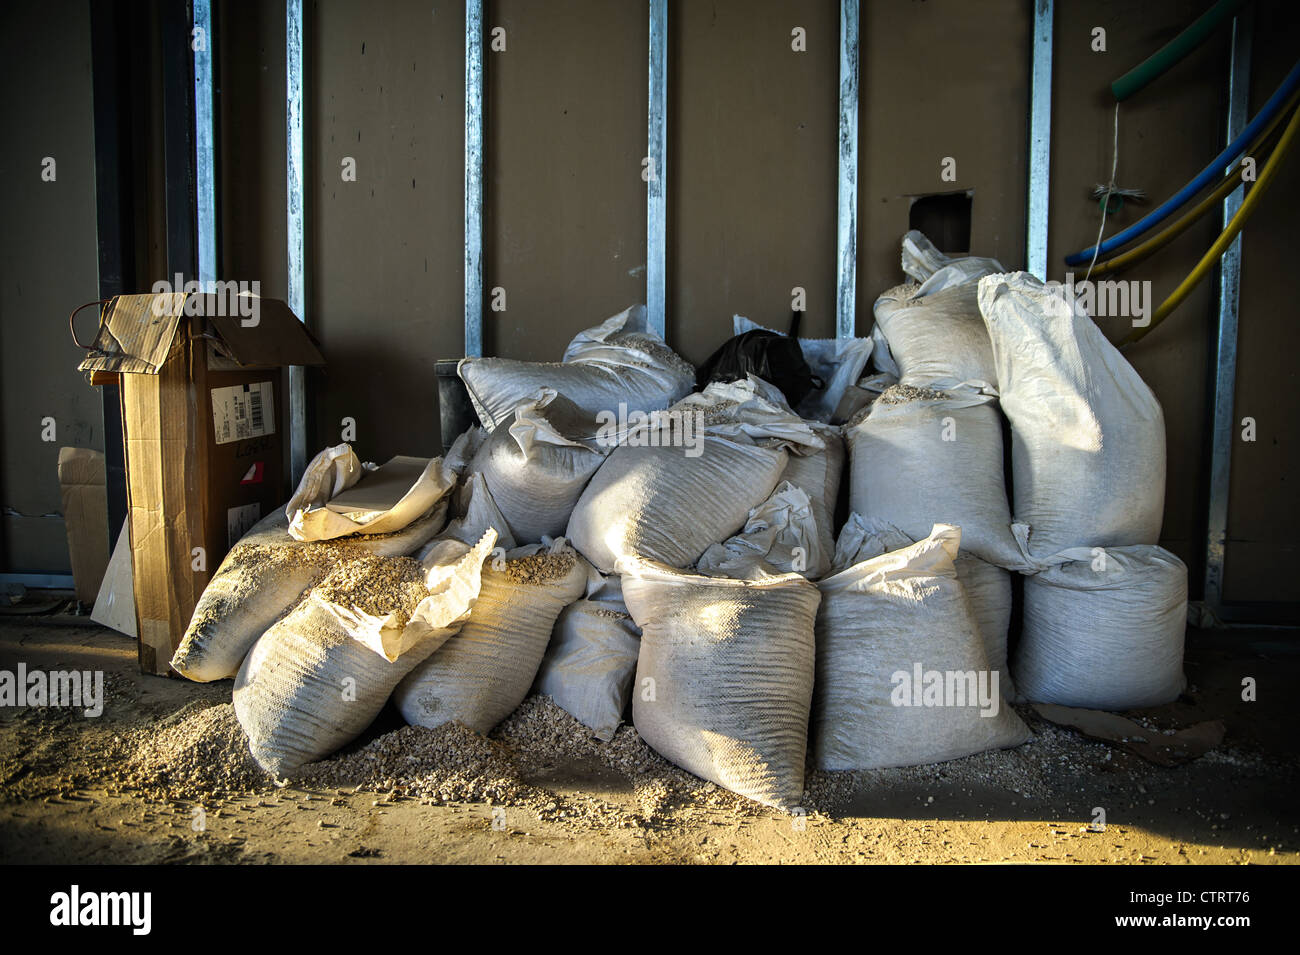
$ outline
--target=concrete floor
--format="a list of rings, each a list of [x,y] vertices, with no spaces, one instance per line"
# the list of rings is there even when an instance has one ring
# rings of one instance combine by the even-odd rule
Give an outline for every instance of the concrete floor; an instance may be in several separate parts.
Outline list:
[[[413,799],[376,800],[374,793],[288,788],[219,801],[202,832],[192,831],[193,801],[108,792],[107,740],[137,731],[194,700],[228,702],[231,682],[202,685],[138,674],[132,641],[110,631],[54,618],[0,620],[0,668],[102,668],[114,690],[109,705],[99,719],[0,708],[0,862],[358,862],[671,862],[675,863],[872,862],[1295,863],[1300,857],[1300,810],[1293,795],[1298,761],[1294,686],[1300,675],[1300,643],[1295,632],[1255,630],[1190,633],[1187,660],[1189,691],[1179,702],[1144,714],[1161,725],[1186,726],[1207,719],[1225,719],[1228,734],[1217,751],[1181,767],[1161,768],[1124,751],[1030,719],[1039,741],[1017,749],[933,766],[869,774],[836,810],[808,817],[802,828],[774,810],[739,813],[707,804],[679,806],[656,825],[605,829],[537,818],[525,809],[510,809],[505,827],[492,828],[491,807],[481,803],[429,805]],[[594,795],[614,805],[634,805],[634,783],[597,765],[561,761],[532,782],[558,793]],[[1240,700],[1243,675],[1258,679],[1258,702]],[[1089,831],[1092,808],[1107,807],[1107,830]]]

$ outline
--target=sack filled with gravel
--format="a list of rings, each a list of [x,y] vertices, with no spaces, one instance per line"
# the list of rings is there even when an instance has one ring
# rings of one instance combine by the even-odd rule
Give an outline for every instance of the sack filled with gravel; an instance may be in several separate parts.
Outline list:
[[[905,235],[902,244],[902,269],[916,281],[884,291],[873,305],[875,324],[873,335],[889,356],[884,362],[903,384],[919,387],[950,388],[964,383],[982,391],[997,393],[997,374],[988,333],[978,305],[978,280],[985,275],[1005,271],[995,259],[974,257],[952,258],[942,254],[920,231],[912,230]]]
[[[457,369],[482,424],[489,432],[512,421],[515,408],[545,387],[551,387],[589,413],[619,410],[620,404],[632,411],[663,409],[692,391],[695,380],[695,368],[670,349],[647,322],[645,305],[636,305],[577,335],[568,346],[561,362],[533,362],[495,357],[462,358]]]
[[[990,335],[1000,388],[1002,409],[1010,423],[1015,521],[1030,525],[1027,549],[1036,566],[1069,547],[1157,544],[1162,521],[1166,470],[1164,421],[1161,406],[1152,391],[1063,286],[1045,284],[1026,272],[990,275],[979,282],[978,302]]]
[[[693,566],[709,546],[726,539],[742,529],[751,509],[769,498],[788,462],[787,448],[797,446],[812,452],[825,446],[810,426],[787,408],[766,396],[766,387],[749,380],[714,384],[674,405],[663,418],[645,422],[620,436],[620,443],[593,477],[575,507],[566,532],[576,548],[603,573],[612,573],[620,556],[645,557],[677,567]]]
[[[1002,697],[999,674],[992,668],[954,564],[962,535],[959,528],[938,524],[922,541],[855,565],[818,583],[823,598],[817,621],[817,678],[812,720],[814,763],[823,770],[854,770],[938,763],[990,749],[1017,745],[1028,739],[1028,729]]]
[[[589,481],[613,446],[603,446],[598,439],[596,418],[551,388],[545,388],[515,408],[513,421],[489,434],[470,463],[468,471],[481,474],[514,539],[522,543],[537,543],[544,537],[562,536],[574,506]]]
[[[814,622],[820,597],[816,586],[794,573],[747,580],[705,577],[677,570],[652,560],[622,560],[624,601],[643,633],[632,702],[635,728],[648,745],[679,767],[758,802],[781,808],[797,807],[802,799],[809,715],[814,673]]]
[[[1071,548],[1053,557],[1047,570],[1025,578],[1023,629],[1013,664],[1021,696],[1033,701],[1104,710],[1122,710],[1163,704],[1175,700],[1184,689],[1183,656],[1187,609],[1187,568],[1179,558],[1159,546],[1141,545],[1123,547]]]
[[[915,541],[928,536],[935,522],[961,526],[963,546],[971,553],[1000,567],[1020,569],[1025,561],[1012,531],[1010,509],[1005,489],[1001,418],[994,398],[965,389],[944,391],[898,384],[885,390],[866,412],[846,425],[845,434],[850,450],[850,509],[858,514],[891,522]]]
[[[461,630],[418,666],[399,684],[393,697],[407,723],[434,728],[455,720],[484,735],[522,703],[536,676],[560,611],[584,594],[591,567],[563,538],[551,544],[530,545],[505,552],[498,550],[484,568],[480,594],[468,621]]]
[[[793,572],[814,579],[830,565],[829,555],[824,551],[812,503],[803,490],[783,480],[766,501],[752,509],[741,532],[725,541],[710,546],[697,562],[696,571],[707,576],[752,579],[759,576]]]
[[[535,693],[546,695],[604,741],[610,741],[621,723],[630,697],[640,645],[640,631],[628,612],[622,597],[621,578],[617,575],[596,578],[587,595],[566,607],[559,615],[533,689]]]
[[[798,453],[806,448],[794,448],[789,455],[786,467],[779,478],[779,482],[788,482],[804,491],[810,499],[817,530],[821,559],[816,563],[810,563],[805,573],[811,578],[818,578],[828,571],[835,547],[835,515],[845,462],[845,452],[841,427],[814,423],[813,431],[824,442],[824,448],[805,454]]]
[[[187,630],[171,661],[172,668],[190,680],[206,682],[234,677],[250,649],[277,619],[297,605],[305,593],[341,561],[367,556],[392,557],[410,555],[441,530],[446,521],[447,498],[440,499],[428,513],[396,532],[378,535],[360,535],[338,540],[305,542],[295,540],[288,534],[288,518],[279,509],[253,527],[224,558],[199,599]]]
[[[266,631],[247,656],[236,678],[232,704],[248,737],[251,753],[262,767],[280,778],[303,765],[331,754],[363,732],[376,717],[400,680],[459,630],[479,595],[483,564],[495,544],[495,534],[489,531],[473,549],[453,541],[424,565],[408,558],[360,557],[340,563],[290,614]]]
[[[1018,699],[1008,666],[1008,639],[1012,610],[1012,584],[1010,572],[961,550],[954,562],[958,581],[965,591],[973,617],[987,653],[990,667],[998,671],[1003,697],[1011,703]],[[893,525],[877,519],[866,519],[851,513],[838,539],[832,573],[839,573],[867,560],[910,546],[916,542]]]

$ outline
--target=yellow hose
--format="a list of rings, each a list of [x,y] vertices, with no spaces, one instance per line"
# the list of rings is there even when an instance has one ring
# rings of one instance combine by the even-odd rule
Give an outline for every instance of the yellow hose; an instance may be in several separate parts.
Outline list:
[[[1146,259],[1170,243],[1217,206],[1232,190],[1243,184],[1238,170],[1234,169],[1215,190],[1194,208],[1163,230],[1129,251],[1115,256],[1094,266],[1091,274],[1095,276],[1121,270]],[[1257,155],[1264,148],[1288,113],[1300,100],[1300,92],[1296,92],[1286,105],[1270,122],[1244,153],[1248,156]]]
[[[1149,325],[1133,331],[1122,344],[1127,345],[1140,340],[1148,334],[1182,303],[1195,287],[1203,280],[1258,206],[1293,144],[1300,126],[1300,110],[1296,110],[1292,116],[1277,146],[1263,168],[1258,180],[1248,193],[1241,206],[1218,238],[1197,265],[1174,291],[1156,310]]]

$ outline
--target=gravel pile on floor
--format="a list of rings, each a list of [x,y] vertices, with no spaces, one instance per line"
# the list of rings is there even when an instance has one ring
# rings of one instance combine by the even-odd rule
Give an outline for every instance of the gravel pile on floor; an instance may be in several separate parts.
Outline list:
[[[268,788],[274,781],[254,761],[232,705],[195,702],[186,705],[166,718],[133,734],[124,764],[110,778],[118,790],[139,793],[148,797],[168,799],[219,799]]]
[[[379,736],[360,748],[305,767],[292,781],[294,788],[373,792],[385,801],[412,797],[428,804],[475,803],[526,810],[537,818],[585,828],[658,828],[671,821],[714,810],[755,818],[773,811],[675,767],[647,746],[633,727],[624,724],[609,743],[596,740],[588,729],[545,696],[531,696],[486,739],[456,722],[435,729],[407,726]],[[1029,801],[1071,796],[1080,779],[1096,780],[1098,772],[1123,762],[1126,780],[1140,780],[1160,770],[1138,758],[1040,719],[1028,707],[1019,710],[1035,733],[1029,742],[1015,749],[990,751],[941,764],[855,772],[809,772],[802,807],[809,815],[833,814],[861,788],[882,789],[935,785],[938,792],[998,790]],[[254,763],[231,705],[195,702],[123,741],[125,757],[111,778],[117,789],[153,798],[216,800],[272,788],[275,782]],[[633,797],[623,805],[580,794],[554,792],[546,781],[582,769],[611,772],[627,780]],[[1226,751],[1206,756],[1212,762],[1236,762]]]
[[[487,803],[495,807],[526,809],[540,819],[601,827],[632,827],[641,823],[635,814],[595,798],[563,796],[524,781],[516,751],[502,741],[483,737],[457,722],[431,729],[410,725],[379,737],[357,751],[305,767],[293,784],[313,788],[345,788],[382,794],[385,799],[415,798],[432,805],[460,802]]]

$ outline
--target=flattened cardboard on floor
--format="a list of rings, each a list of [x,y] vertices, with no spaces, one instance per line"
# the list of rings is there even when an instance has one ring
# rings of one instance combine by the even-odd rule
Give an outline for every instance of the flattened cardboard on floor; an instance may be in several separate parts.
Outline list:
[[[255,323],[243,324],[240,317],[207,319],[218,310],[215,296],[121,295],[108,304],[89,356],[79,367],[84,371],[119,375],[125,450],[132,571],[141,669],[163,675],[213,570],[245,530],[286,499],[284,414],[285,364],[318,365],[325,363],[310,336],[283,302],[259,298]]]

